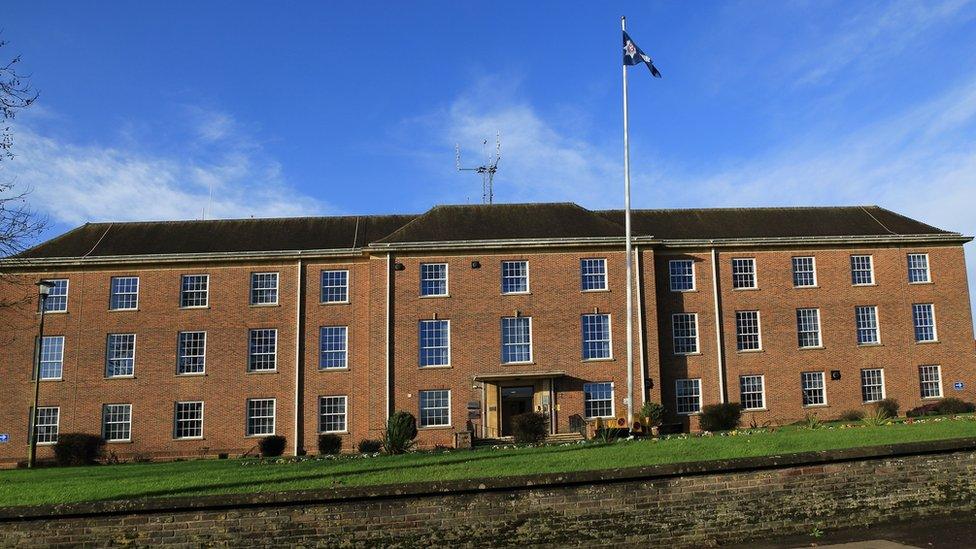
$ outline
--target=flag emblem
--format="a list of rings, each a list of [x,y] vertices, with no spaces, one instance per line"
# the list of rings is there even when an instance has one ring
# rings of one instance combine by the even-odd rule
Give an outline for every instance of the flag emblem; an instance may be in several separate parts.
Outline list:
[[[640,63],[646,64],[652,75],[657,78],[661,78],[661,74],[655,66],[652,59],[637,46],[625,31],[623,33],[623,64],[629,66],[636,65]]]

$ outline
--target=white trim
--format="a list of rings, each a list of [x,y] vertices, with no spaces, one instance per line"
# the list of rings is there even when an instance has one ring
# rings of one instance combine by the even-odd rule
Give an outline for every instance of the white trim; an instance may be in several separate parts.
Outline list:
[[[698,314],[695,312],[679,312],[671,314],[672,336],[672,348],[674,356],[688,356],[701,354],[700,340],[699,335],[699,329]],[[695,336],[694,334],[695,350],[690,352],[679,352],[677,349],[677,337],[675,327],[676,326],[675,319],[678,316],[692,316],[694,320]]]
[[[758,289],[758,269],[756,257],[732,257],[730,263],[732,279],[732,290],[749,290]],[[746,261],[751,262],[752,267],[751,271],[752,279],[752,286],[736,286],[735,282],[736,278],[735,266],[737,261]]]
[[[349,325],[324,325],[319,327],[319,332],[317,354],[317,370],[322,371],[345,370],[349,368],[349,359],[350,355],[349,346]],[[343,349],[344,355],[343,366],[327,367],[322,365],[322,333],[324,329],[343,329],[344,340],[343,341]],[[334,350],[329,352],[335,352]]]
[[[205,438],[204,433],[205,403],[201,400],[194,400],[190,401],[174,401],[173,428],[173,440],[200,440]],[[178,406],[181,404],[200,404],[200,435],[196,436],[177,436],[178,428]]]
[[[827,380],[825,371],[811,370],[813,371],[801,371],[801,404],[803,397],[803,392],[806,390],[804,386],[804,374],[820,374],[822,397],[823,402],[814,404],[802,404],[802,408],[809,408],[824,407],[828,406],[828,402],[826,386],[826,380]]]
[[[867,404],[879,402],[886,399],[886,387],[884,369],[883,367],[873,367],[869,368],[860,368],[860,377],[862,396],[862,403]],[[864,379],[864,371],[880,371],[880,377],[881,397],[880,399],[867,401],[863,399],[865,386]]]
[[[873,261],[873,254],[850,254],[850,266],[852,286],[873,286],[877,284],[875,271]],[[868,264],[871,282],[866,283],[854,283],[854,271],[855,273],[853,262],[855,257],[861,258],[866,257],[868,258]]]
[[[418,275],[419,283],[418,293],[419,297],[427,298],[440,297],[450,297],[450,284],[449,263],[445,262],[421,262],[418,267],[419,271]],[[424,266],[433,266],[436,265],[444,265],[444,292],[427,294],[424,293]]]
[[[918,366],[920,389],[920,396],[922,400],[935,400],[944,398],[943,378],[941,374],[941,365],[937,364],[924,364]],[[938,376],[938,384],[939,394],[936,396],[921,396],[922,391],[921,368],[931,368],[934,367]]]
[[[801,307],[796,309],[796,325],[798,345],[798,349],[819,349],[824,347],[822,331],[820,309],[815,307]],[[800,311],[815,311],[817,345],[800,345],[800,337],[802,333],[800,323]]]
[[[180,309],[202,309],[209,308],[210,305],[209,301],[210,279],[209,273],[183,274],[181,272],[180,279],[179,306]],[[205,289],[206,303],[203,305],[183,306],[183,282],[186,277],[197,277],[202,276],[206,278],[206,291]]]
[[[438,319],[420,319],[417,324],[418,330],[418,366],[421,369],[436,368],[447,368],[452,366],[451,337],[451,323],[450,319]],[[422,335],[422,324],[431,322],[442,322],[446,323],[447,331],[447,340],[446,344],[447,354],[447,364],[432,364],[426,365],[422,364],[421,357],[424,349]]]
[[[913,337],[915,343],[933,343],[939,341],[938,334],[935,304],[933,303],[912,303],[912,315]],[[919,327],[915,324],[915,306],[927,306],[931,307],[932,333],[932,339],[919,340],[915,335],[915,329]]]
[[[452,393],[451,389],[440,389],[423,389],[418,391],[418,429],[436,429],[450,427],[453,425],[452,412]],[[422,399],[421,397],[422,393],[433,392],[447,391],[447,424],[426,425],[422,425],[423,417]]]
[[[104,379],[131,378],[135,377],[136,356],[137,344],[137,334],[132,332],[125,333],[111,333],[107,334],[105,342]],[[132,373],[123,375],[109,375],[109,366],[110,362],[109,353],[109,347],[112,336],[127,336],[132,335]]]
[[[500,319],[501,337],[501,364],[531,364],[534,360],[533,337],[533,322],[531,316],[505,316]],[[506,319],[514,319],[516,318],[524,318],[528,319],[529,336],[528,340],[529,352],[529,358],[525,361],[513,361],[507,362],[504,360],[505,354],[505,346],[504,321]],[[518,344],[509,344],[513,346]]]
[[[319,304],[323,305],[332,304],[349,304],[351,301],[351,285],[350,283],[351,277],[349,269],[336,269],[322,268],[319,272],[318,282],[319,298]],[[346,299],[341,301],[327,301],[323,300],[323,292],[324,288],[323,283],[323,278],[326,272],[344,272],[346,277],[345,280],[345,287]],[[337,286],[329,286],[333,288]]]
[[[318,434],[349,434],[349,402],[348,395],[319,395],[317,401],[317,430]],[[344,429],[342,430],[323,430],[322,411],[322,400],[327,398],[339,398],[343,399],[343,410],[342,414]],[[334,415],[338,414],[330,414]]]
[[[278,372],[278,367],[277,355],[278,347],[278,328],[248,328],[247,347],[247,356],[246,373],[263,373]],[[274,360],[274,368],[268,369],[257,369],[252,367],[252,362],[251,335],[257,331],[274,331],[275,345],[273,356]],[[261,356],[267,356],[269,353],[261,353]]]
[[[613,340],[612,317],[611,313],[596,312],[598,313],[583,313],[580,315],[581,355],[582,362],[592,362],[609,361],[614,359]],[[609,357],[586,358],[584,355],[586,343],[583,318],[588,316],[606,316],[608,323],[608,333]],[[530,322],[530,340],[531,338],[531,320]]]
[[[736,339],[736,347],[738,352],[757,352],[763,350],[761,312],[758,310],[734,310],[735,317]],[[758,347],[745,349],[740,349],[738,345],[739,328],[738,317],[738,313],[751,313],[756,312],[756,332]]]
[[[698,290],[697,285],[696,261],[693,259],[674,259],[668,261],[668,266],[669,288],[671,292],[681,293],[690,292],[694,292]],[[675,289],[673,282],[672,263],[691,263],[691,275],[692,287],[688,289]]]
[[[139,309],[140,287],[140,277],[137,275],[119,275],[119,276],[110,276],[109,307],[109,311],[135,311]],[[119,279],[135,279],[135,303],[133,307],[113,307],[113,298],[117,295],[115,291],[115,281]],[[131,295],[128,291],[124,294],[120,293],[118,295]]]
[[[720,403],[725,404],[727,401],[727,391],[725,379],[725,370],[724,366],[725,358],[725,351],[723,341],[723,319],[720,313],[719,282],[720,277],[719,274],[720,268],[717,249],[713,247],[711,250],[711,263],[713,306],[713,316],[715,327],[716,347],[717,351],[716,356],[718,380],[719,397]]]
[[[280,301],[280,271],[254,271],[249,274],[248,301],[250,306],[260,307],[261,306],[272,306],[279,305]],[[274,288],[275,294],[275,300],[272,302],[262,302],[258,303],[254,301],[255,283],[255,276],[262,275],[271,275],[275,275],[275,284]],[[262,288],[259,290],[266,291],[272,289],[270,288]]]
[[[701,412],[703,400],[702,395],[703,391],[701,378],[681,378],[675,380],[675,413],[678,415],[684,415],[686,416],[699,414]],[[698,409],[690,412],[682,412],[678,410],[679,406],[679,398],[682,398],[678,391],[679,383],[683,381],[697,381],[698,405]]]
[[[929,254],[922,252],[911,252],[906,254],[907,265],[908,269],[907,275],[908,275],[908,284],[928,284],[932,283],[931,266]],[[926,279],[922,281],[911,281],[911,256],[925,256],[925,269]]]
[[[277,407],[276,398],[257,397],[253,398],[247,398],[245,406],[245,438],[272,436],[276,434],[277,416]],[[253,401],[272,401],[271,429],[271,433],[248,433],[252,417],[251,414],[250,403]],[[263,418],[269,416],[259,416]]]
[[[583,388],[583,414],[585,420],[604,419],[612,419],[616,417],[615,402],[616,398],[615,385],[614,381],[597,381],[593,382],[585,382]],[[603,384],[610,384],[610,396],[609,400],[610,404],[610,415],[606,416],[586,416],[586,385],[601,385]]]
[[[600,292],[606,292],[610,290],[609,281],[609,263],[606,257],[581,257],[579,261],[580,267],[580,279],[580,291],[585,293]],[[583,272],[583,261],[600,261],[603,265],[603,288],[595,288],[585,289],[583,282],[585,274]]]
[[[529,260],[525,259],[507,259],[500,262],[500,290],[501,295],[522,295],[531,293],[531,282]],[[523,291],[505,291],[505,263],[525,263],[525,273],[526,289]]]
[[[767,410],[768,406],[766,393],[765,376],[764,374],[742,374],[739,376],[740,380],[739,386],[740,390],[740,403],[744,411],[760,411]],[[758,408],[752,408],[746,407],[743,401],[742,379],[748,377],[758,377],[760,380],[760,394],[762,402],[762,406]]]
[[[122,442],[132,442],[132,424],[134,412],[133,411],[133,404],[129,403],[106,403],[102,405],[101,430],[102,437],[107,443]],[[109,406],[128,406],[129,411],[128,430],[128,438],[122,439],[108,439],[106,436],[107,427],[106,418],[106,408]],[[113,422],[113,424],[120,424],[124,422]]]
[[[878,305],[855,305],[855,342],[858,347],[869,347],[881,345],[882,342],[880,326],[880,315]],[[861,329],[859,325],[858,308],[870,309],[874,310],[875,329],[876,341],[872,342],[861,343],[859,340],[859,333]]]
[[[818,277],[816,260],[816,256],[810,255],[799,255],[795,256],[791,256],[791,276],[794,288],[814,288],[818,287]],[[812,268],[813,281],[813,285],[796,285],[796,266],[794,262],[797,259],[810,259]]]

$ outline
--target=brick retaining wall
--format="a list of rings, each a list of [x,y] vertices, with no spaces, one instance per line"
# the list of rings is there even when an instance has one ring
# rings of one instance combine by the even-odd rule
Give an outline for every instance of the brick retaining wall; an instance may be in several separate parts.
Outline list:
[[[299,492],[59,505],[0,509],[0,542],[1,546],[114,545],[316,545],[331,546],[389,545],[405,547],[438,544],[485,546],[546,544],[561,545],[639,544],[645,546],[697,546],[746,541],[755,538],[869,524],[893,520],[976,510],[976,442],[975,438],[779,456],[578,473]]]

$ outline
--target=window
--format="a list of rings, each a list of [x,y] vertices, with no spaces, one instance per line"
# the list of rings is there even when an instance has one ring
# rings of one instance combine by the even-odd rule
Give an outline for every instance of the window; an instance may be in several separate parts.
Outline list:
[[[107,339],[106,358],[106,377],[130,377],[134,375],[134,362],[136,338],[136,334],[109,334]]]
[[[129,441],[131,438],[131,404],[107,404],[103,406],[102,425],[103,438],[107,441]]]
[[[792,266],[793,282],[795,287],[815,287],[817,284],[816,278],[815,261],[814,257],[792,257]]]
[[[908,267],[909,283],[927,283],[931,281],[929,269],[928,254],[908,254],[907,258],[908,262]]]
[[[698,413],[701,408],[701,379],[678,379],[676,382],[676,412],[683,415]]]
[[[736,327],[737,347],[738,351],[761,350],[761,333],[759,311],[736,311]]]
[[[247,402],[247,413],[246,436],[256,436],[273,435],[275,432],[275,413],[276,403],[275,399],[249,399]]]
[[[419,325],[419,367],[442,366],[450,366],[450,320],[420,320]]]
[[[53,312],[63,312],[67,311],[68,297],[68,287],[69,283],[68,279],[50,279],[44,281],[52,284],[47,297],[44,301],[44,310],[46,313]]]
[[[796,313],[798,344],[799,348],[815,348],[821,346],[820,326],[819,309],[811,308],[797,309]]]
[[[582,329],[583,341],[582,356],[584,360],[612,359],[611,338],[611,323],[609,314],[584,314],[582,317]]]
[[[861,369],[862,402],[867,403],[882,401],[885,397],[883,369]]]
[[[915,338],[916,342],[937,341],[936,323],[934,313],[934,304],[912,304]]]
[[[587,419],[598,418],[609,418],[614,417],[614,391],[612,382],[599,382],[597,383],[584,383],[583,387],[584,397],[584,415]]]
[[[764,376],[760,375],[744,375],[740,377],[740,402],[743,409],[748,410],[761,410],[765,408],[764,387]]]
[[[177,374],[201,374],[205,373],[206,352],[206,332],[200,331],[194,332],[180,332],[178,338],[178,363]]]
[[[857,306],[855,310],[857,337],[857,343],[860,345],[865,345],[878,344],[880,341],[877,314],[877,306]]]
[[[733,289],[748,289],[757,287],[756,281],[755,258],[733,258],[732,263]]]
[[[139,277],[111,277],[110,310],[134,310],[138,308],[138,301]]]
[[[419,392],[420,427],[450,426],[450,390],[423,390]]]
[[[524,293],[529,292],[529,274],[527,261],[502,261],[502,287],[501,291],[503,294]]]
[[[420,296],[444,296],[448,295],[448,265],[445,263],[428,263],[420,265],[420,282],[421,286],[420,291]]]
[[[250,305],[272,305],[278,303],[278,272],[271,273],[251,273]]]
[[[694,264],[693,260],[670,260],[669,266],[670,290],[674,292],[691,291],[695,290]]]
[[[36,417],[36,425],[34,428],[36,444],[53,444],[58,441],[59,423],[59,407],[38,407]]]
[[[853,255],[850,257],[851,265],[852,285],[870,285],[874,284],[873,269],[873,258],[869,255]]]
[[[825,405],[826,401],[825,397],[824,372],[803,372],[801,375],[801,385],[803,396],[803,406],[808,406]]]
[[[319,431],[322,433],[339,433],[346,432],[347,428],[346,424],[347,412],[347,396],[323,396],[319,398]]]
[[[602,291],[607,289],[607,278],[606,259],[601,258],[597,259],[581,259],[581,287],[583,291]]]
[[[323,303],[346,303],[349,301],[348,290],[348,282],[349,272],[346,270],[323,270],[321,273],[321,292],[320,301]]]
[[[39,371],[41,380],[60,380],[62,376],[64,341],[64,336],[46,336],[41,339],[40,346],[40,358]]]
[[[697,313],[678,313],[672,315],[672,322],[674,351],[675,355],[690,354],[698,353]]]
[[[509,363],[532,362],[531,334],[531,317],[503,317],[502,322],[502,363]]]
[[[249,354],[248,371],[274,371],[276,368],[276,349],[277,329],[255,329],[250,331],[249,344]]]
[[[208,307],[209,275],[202,274],[196,275],[182,275],[181,284],[180,307],[184,308],[203,307]]]
[[[920,391],[922,399],[933,398],[942,398],[941,369],[939,365],[926,365],[919,367]]]
[[[175,404],[174,425],[174,438],[179,439],[203,438],[203,402],[198,401],[196,402],[178,402]]]
[[[347,348],[348,344],[348,330],[346,326],[320,327],[320,356],[319,369],[339,369],[348,367],[347,358],[348,352]]]

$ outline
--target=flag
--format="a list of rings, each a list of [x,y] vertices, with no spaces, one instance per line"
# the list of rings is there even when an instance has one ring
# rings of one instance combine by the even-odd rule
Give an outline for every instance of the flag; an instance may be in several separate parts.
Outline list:
[[[645,63],[654,77],[660,78],[661,74],[655,66],[651,58],[642,51],[633,41],[629,36],[625,30],[623,33],[623,64],[629,66],[636,65],[642,62]]]

